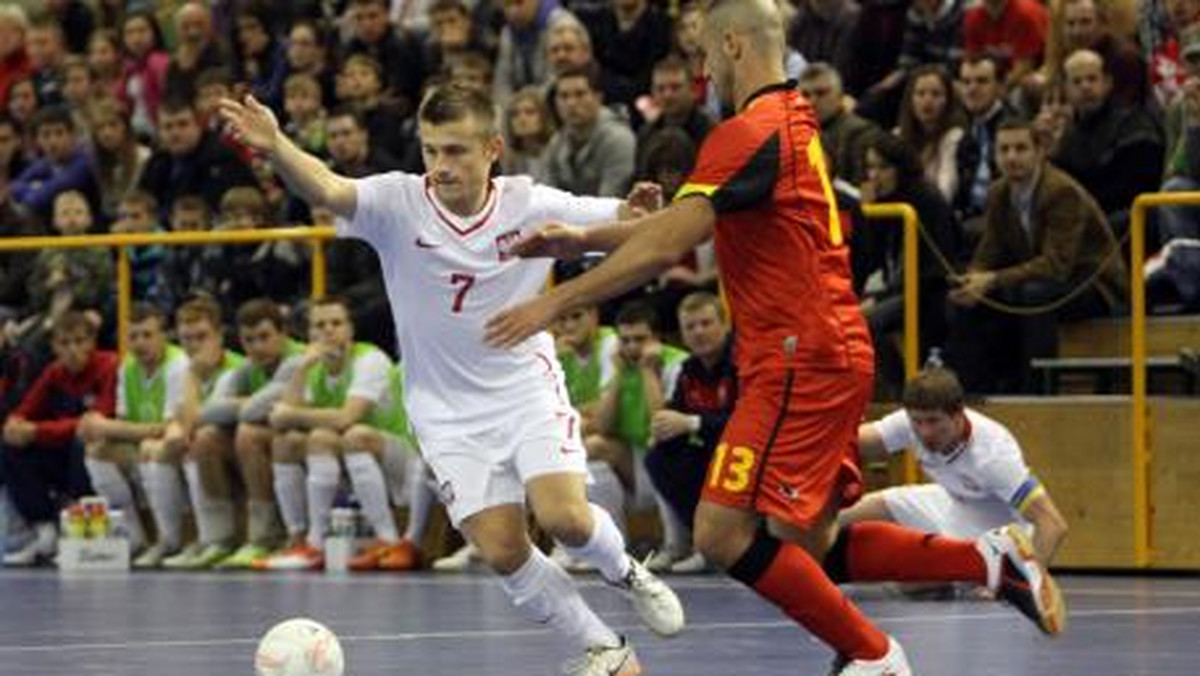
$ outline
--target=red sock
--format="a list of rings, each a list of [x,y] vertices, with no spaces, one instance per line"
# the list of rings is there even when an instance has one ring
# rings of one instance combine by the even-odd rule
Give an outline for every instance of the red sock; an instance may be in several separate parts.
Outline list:
[[[851,525],[845,529],[843,535],[846,539],[846,570],[849,581],[864,582],[888,581],[905,582],[971,582],[983,585],[987,583],[987,568],[984,560],[972,541],[960,540],[921,532],[894,524],[882,522],[864,522]]]
[[[794,544],[782,543],[773,559],[752,587],[756,592],[782,609],[784,613],[833,648],[841,655],[854,659],[872,660],[881,658],[888,651],[888,637],[865,618],[860,610],[847,599],[812,557],[802,548]]]

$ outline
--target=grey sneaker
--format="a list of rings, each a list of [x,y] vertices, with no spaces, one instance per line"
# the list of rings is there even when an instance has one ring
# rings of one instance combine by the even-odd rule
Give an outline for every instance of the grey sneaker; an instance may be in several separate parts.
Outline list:
[[[156,543],[145,549],[133,562],[131,566],[135,569],[156,569],[161,568],[165,559],[173,554],[164,543]]]
[[[180,551],[176,554],[163,558],[162,562],[162,567],[169,570],[179,570],[190,569],[192,566],[192,561],[200,554],[203,549],[203,545],[198,542],[193,542]]]
[[[563,672],[564,676],[639,676],[643,671],[636,655],[626,639],[622,636],[620,645],[613,647],[599,646],[588,648],[583,657],[569,662],[564,665]]]
[[[685,614],[678,596],[660,579],[634,558],[629,556],[630,569],[625,579],[613,584],[628,594],[635,610],[646,625],[657,634],[664,637],[672,637],[681,632],[685,625]]]

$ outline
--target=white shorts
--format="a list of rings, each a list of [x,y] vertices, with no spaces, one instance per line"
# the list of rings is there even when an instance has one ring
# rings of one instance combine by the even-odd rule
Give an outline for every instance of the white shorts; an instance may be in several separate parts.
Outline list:
[[[1011,507],[1000,501],[963,501],[952,496],[942,486],[935,484],[894,487],[883,491],[881,495],[891,515],[898,523],[919,530],[958,538],[973,539],[985,532],[1011,523],[1025,521]]]
[[[588,474],[586,452],[579,431],[579,416],[573,409],[550,405],[524,407],[492,428],[475,433],[438,439],[421,438],[421,453],[436,477],[439,496],[446,507],[451,521],[457,529],[467,517],[491,507],[525,503],[525,485],[535,477],[559,473]]]

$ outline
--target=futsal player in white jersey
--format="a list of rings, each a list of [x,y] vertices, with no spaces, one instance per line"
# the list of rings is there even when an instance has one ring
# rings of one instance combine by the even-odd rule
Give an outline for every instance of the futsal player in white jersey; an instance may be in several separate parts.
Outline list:
[[[921,530],[959,538],[976,538],[988,531],[1016,521],[1032,526],[1034,547],[1042,565],[1049,565],[1067,532],[1067,524],[1047,490],[1027,466],[1016,438],[1002,424],[964,405],[962,388],[954,372],[943,368],[926,368],[905,386],[903,410],[894,412],[877,421],[859,426],[860,452],[866,460],[914,447],[923,471],[934,483],[895,487],[872,493],[838,516],[844,526],[864,521],[888,521]]]
[[[587,607],[568,574],[530,544],[523,507],[527,499],[539,524],[577,558],[590,562],[612,584],[627,591],[643,620],[660,635],[674,635],[684,628],[683,609],[674,593],[625,552],[624,539],[606,511],[586,501],[586,453],[580,437],[578,415],[568,401],[552,338],[544,331],[508,350],[484,345],[484,324],[490,313],[541,291],[552,265],[550,260],[525,260],[510,256],[507,249],[523,234],[547,221],[597,223],[630,213],[629,205],[610,199],[578,197],[534,183],[527,177],[488,177],[504,149],[491,101],[481,92],[450,86],[432,90],[417,112],[426,175],[395,172],[354,180],[339,176],[285,138],[271,112],[253,99],[221,101],[222,114],[234,136],[268,157],[292,190],[311,204],[325,206],[339,216],[338,234],[367,241],[379,254],[402,352],[406,357],[406,404],[424,455],[435,474],[452,520],[501,578],[503,587],[523,615],[554,628],[584,654],[565,671],[573,676],[634,676],[642,671],[632,648]]]

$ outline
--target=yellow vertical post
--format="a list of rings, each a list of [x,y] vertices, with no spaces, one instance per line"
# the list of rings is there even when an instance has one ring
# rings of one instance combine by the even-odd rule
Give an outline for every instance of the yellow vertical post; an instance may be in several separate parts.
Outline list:
[[[864,204],[863,215],[870,219],[900,219],[903,227],[904,309],[903,351],[906,378],[912,378],[920,370],[919,297],[919,220],[916,212],[911,205],[904,203]],[[905,453],[903,464],[904,479],[906,483],[916,483],[920,475],[914,454],[910,451]]]
[[[1136,567],[1148,567],[1150,563],[1150,538],[1149,453],[1147,442],[1148,425],[1146,355],[1146,314],[1144,281],[1142,269],[1145,252],[1145,217],[1147,205],[1140,195],[1133,205],[1131,220],[1131,251],[1130,278],[1131,310],[1130,317],[1131,329],[1132,433],[1134,549],[1134,558]]]
[[[131,313],[132,295],[132,289],[131,268],[129,258],[129,247],[120,245],[117,249],[117,341],[119,355],[124,356],[127,347],[126,342],[127,330]]]
[[[919,246],[918,218],[914,210],[907,205],[903,205],[904,253],[904,357],[906,378],[913,378],[920,369],[919,338]]]
[[[919,235],[917,214],[910,205],[901,205],[904,231],[903,243],[904,261],[904,356],[906,380],[915,377],[920,367],[919,340]],[[905,482],[909,484],[917,483],[919,478],[918,464],[914,453],[909,448],[904,457],[904,472]]]
[[[310,241],[312,245],[311,278],[311,294],[313,298],[318,298],[326,294],[327,286],[327,268],[326,255],[322,240],[314,239]]]

